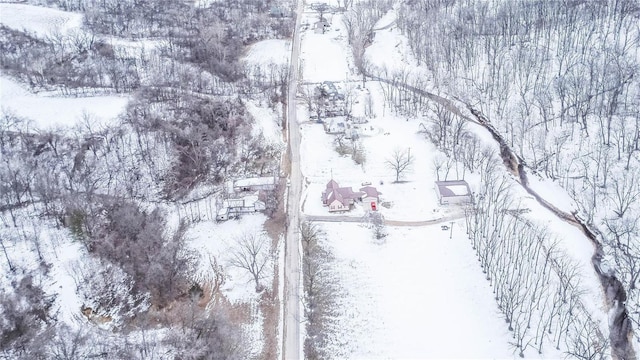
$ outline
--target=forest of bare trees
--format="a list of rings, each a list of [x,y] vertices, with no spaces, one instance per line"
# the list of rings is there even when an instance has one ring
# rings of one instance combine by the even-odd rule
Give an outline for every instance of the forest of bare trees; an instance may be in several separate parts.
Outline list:
[[[198,304],[208,294],[204,283],[192,277],[199,258],[187,245],[186,229],[205,212],[216,211],[188,204],[223,192],[222,184],[239,176],[260,176],[278,174],[282,148],[253,130],[257,123],[246,107],[248,99],[264,103],[275,109],[284,102],[288,75],[285,66],[249,67],[239,59],[248,45],[263,39],[290,37],[294,18],[269,16],[270,3],[256,1],[214,2],[206,8],[175,1],[32,1],[28,3],[83,13],[85,23],[79,31],[42,37],[0,26],[0,63],[5,73],[37,92],[45,90],[57,96],[83,96],[122,93],[132,98],[119,120],[98,126],[88,113],[74,128],[36,130],[29,121],[5,110],[0,115],[0,240],[2,272],[8,274],[0,284],[8,290],[0,295],[0,343],[0,357],[21,359],[152,358],[244,359],[248,356],[247,336],[222,302],[214,309]],[[70,238],[86,255],[78,259],[71,271],[76,293],[85,304],[77,313],[96,325],[71,329],[59,319],[55,296],[49,295],[51,262],[65,256]],[[143,39],[157,41],[158,47],[125,50],[110,43],[109,36],[129,41]],[[224,275],[216,264],[216,284],[211,291],[217,291]],[[293,3],[272,3],[291,10]],[[178,224],[172,214],[177,208]]]

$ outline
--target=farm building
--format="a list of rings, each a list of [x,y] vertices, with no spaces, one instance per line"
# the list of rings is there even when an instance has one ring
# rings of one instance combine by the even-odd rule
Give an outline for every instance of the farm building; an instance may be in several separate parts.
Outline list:
[[[436,181],[436,192],[441,205],[467,204],[472,202],[472,194],[468,184],[465,180],[454,180],[452,181]]]
[[[219,221],[224,221],[237,216],[237,215],[245,213],[251,213],[264,211],[266,208],[265,202],[259,199],[259,193],[255,193],[250,195],[242,197],[243,198],[229,199],[224,201],[222,206],[217,213],[216,220]]]
[[[378,211],[378,205],[380,201],[379,196],[381,194],[375,187],[369,186],[364,187],[360,188],[360,192],[364,194],[361,198],[362,204],[365,210],[374,211]]]
[[[275,190],[277,182],[277,178],[272,176],[270,177],[260,177],[240,179],[235,181],[233,188],[235,192],[253,191],[266,190]]]

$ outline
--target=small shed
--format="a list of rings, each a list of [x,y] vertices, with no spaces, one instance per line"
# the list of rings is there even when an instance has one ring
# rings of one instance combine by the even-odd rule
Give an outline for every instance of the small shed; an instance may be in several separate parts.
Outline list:
[[[321,21],[316,22],[314,26],[315,28],[315,32],[320,34],[324,34],[324,33],[328,28],[329,30],[330,25],[328,21],[324,19],[319,20]]]
[[[465,180],[454,180],[450,181],[436,181],[436,191],[440,204],[444,205],[467,204],[472,202],[472,194],[468,184]]]

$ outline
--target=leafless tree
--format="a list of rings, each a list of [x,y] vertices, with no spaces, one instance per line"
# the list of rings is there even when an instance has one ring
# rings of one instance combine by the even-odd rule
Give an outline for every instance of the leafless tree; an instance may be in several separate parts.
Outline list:
[[[636,200],[640,198],[640,186],[638,182],[638,174],[634,174],[625,172],[621,178],[615,179],[612,181],[613,192],[610,196],[614,210],[613,210],[618,217],[622,217],[633,204],[635,204]]]
[[[405,151],[395,148],[390,157],[385,162],[386,167],[394,172],[395,178],[395,182],[399,182],[401,178],[405,176],[407,172],[410,172],[414,163],[414,159],[410,152],[410,148]]]
[[[229,265],[246,270],[253,278],[255,284],[256,292],[262,291],[263,287],[259,282],[264,278],[272,259],[272,254],[270,242],[265,233],[253,234],[247,233],[236,239],[236,243],[230,254]]]

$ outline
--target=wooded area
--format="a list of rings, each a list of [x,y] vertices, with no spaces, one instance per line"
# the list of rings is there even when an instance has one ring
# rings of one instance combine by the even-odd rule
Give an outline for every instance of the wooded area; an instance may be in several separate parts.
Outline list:
[[[251,67],[239,60],[247,46],[259,40],[290,37],[294,19],[269,15],[271,5],[290,9],[293,4],[255,1],[213,2],[207,8],[176,1],[32,1],[28,3],[85,14],[83,30],[42,37],[0,26],[0,64],[6,73],[28,85],[33,92],[48,91],[61,96],[85,96],[105,94],[129,94],[132,99],[118,121],[98,126],[89,114],[73,128],[36,130],[29,121],[4,110],[0,117],[0,246],[13,291],[2,291],[0,303],[0,357],[28,359],[149,358],[246,359],[249,345],[233,307],[217,293],[225,277],[215,258],[211,260],[217,279],[205,282],[192,276],[199,257],[187,245],[186,229],[200,218],[200,205],[179,211],[192,203],[223,193],[223,184],[238,177],[279,175],[282,148],[255,131],[256,121],[247,109],[247,100],[259,101],[277,110],[285,100],[288,72],[287,66]],[[87,252],[72,270],[76,292],[85,302],[75,317],[85,316],[93,325],[71,328],[59,320],[54,300],[47,292],[50,263],[64,256],[69,237]],[[158,41],[159,47],[122,48],[108,44],[105,35],[123,40]],[[271,215],[278,206],[278,197],[266,199]],[[202,299],[213,299],[203,308]],[[177,226],[173,214],[180,216]]]

